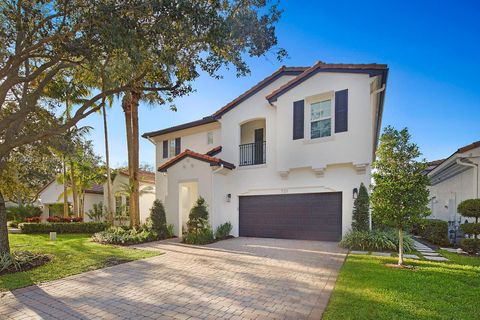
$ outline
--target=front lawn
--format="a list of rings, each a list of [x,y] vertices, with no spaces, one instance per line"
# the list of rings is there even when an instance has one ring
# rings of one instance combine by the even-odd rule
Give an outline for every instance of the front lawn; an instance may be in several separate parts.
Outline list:
[[[9,238],[12,251],[19,250],[26,250],[35,252],[48,254],[52,256],[52,261],[44,265],[29,271],[10,274],[0,276],[0,291],[4,291],[27,286],[57,279],[87,271],[96,269],[121,262],[131,261],[158,255],[158,252],[131,249],[99,244],[90,241],[91,235],[81,234],[59,234],[56,241],[50,241],[48,235],[9,234]]]
[[[451,260],[447,262],[434,262],[407,260],[407,263],[416,266],[415,270],[385,268],[384,263],[395,263],[398,259],[358,255],[349,255],[341,271],[329,304],[323,318],[327,320],[338,319],[480,319],[478,304],[480,293],[480,258],[468,257],[442,251],[443,255]]]

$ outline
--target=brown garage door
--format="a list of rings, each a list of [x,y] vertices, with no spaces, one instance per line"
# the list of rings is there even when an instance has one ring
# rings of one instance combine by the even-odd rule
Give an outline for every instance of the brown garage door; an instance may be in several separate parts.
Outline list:
[[[342,228],[342,192],[327,193],[290,194],[274,195],[250,196],[241,196],[239,199],[239,232],[240,236],[290,239],[313,240],[336,241],[341,240]]]

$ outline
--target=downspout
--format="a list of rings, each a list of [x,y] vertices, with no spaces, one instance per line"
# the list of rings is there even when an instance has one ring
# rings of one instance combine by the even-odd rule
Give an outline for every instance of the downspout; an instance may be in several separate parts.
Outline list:
[[[461,161],[462,159],[466,159],[464,158],[460,158],[455,160],[458,165],[468,166],[469,167],[473,167],[474,169],[474,175],[476,179],[476,183],[474,180],[474,195],[477,197],[475,198],[480,198],[479,193],[479,187],[478,168],[478,164],[473,163],[469,163]]]
[[[214,192],[214,174],[220,171],[224,168],[224,164],[220,164],[220,167],[212,171],[211,182],[211,198],[212,203],[215,203]],[[212,230],[214,227],[214,221],[215,211],[215,207],[213,207],[213,210],[211,216],[211,224]]]

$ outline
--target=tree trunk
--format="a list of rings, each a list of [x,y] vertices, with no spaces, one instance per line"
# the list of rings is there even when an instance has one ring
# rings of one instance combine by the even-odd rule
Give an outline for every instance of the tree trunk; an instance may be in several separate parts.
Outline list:
[[[135,219],[135,226],[140,226],[139,197],[139,180],[138,176],[139,166],[139,133],[138,114],[138,110],[140,97],[140,93],[137,91],[132,91],[132,141],[133,157],[132,155],[133,165],[133,192],[131,197],[131,201],[135,203],[134,207],[135,207],[134,217]]]
[[[133,176],[134,172],[133,167],[133,142],[132,138],[133,136],[132,125],[131,100],[131,96],[130,92],[126,92],[123,98],[122,103],[122,107],[125,115],[126,131],[128,158],[129,185],[132,186],[133,184]],[[135,210],[134,205],[135,205],[134,201],[130,201],[129,206],[130,225],[131,227],[135,226]]]
[[[73,161],[70,161],[70,175],[72,192],[73,204],[73,215],[78,217],[79,212],[78,207],[78,197],[76,185],[75,181],[74,166]]]
[[[83,191],[79,196],[79,217],[83,219],[84,217],[84,200],[85,194]]]
[[[7,214],[6,210],[5,201],[2,193],[0,191],[0,255],[2,255],[6,253],[10,253],[10,249],[8,236],[7,219]]]
[[[105,148],[106,159],[107,181],[107,202],[106,206],[107,214],[107,220],[113,224],[114,215],[113,208],[112,184],[111,177],[111,172],[109,162],[109,152],[108,133],[107,120],[105,104],[103,101],[102,111],[103,115],[104,132]]]
[[[403,230],[401,229],[399,229],[399,256],[398,265],[403,265]]]
[[[66,166],[65,156],[62,157],[63,163],[63,191],[64,195],[63,196],[63,214],[65,218],[68,218],[69,214],[68,199],[68,188],[67,184],[68,178]]]

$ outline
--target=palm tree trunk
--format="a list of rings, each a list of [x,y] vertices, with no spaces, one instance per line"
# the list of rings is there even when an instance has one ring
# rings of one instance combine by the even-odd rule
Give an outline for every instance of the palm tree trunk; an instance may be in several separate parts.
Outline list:
[[[403,265],[403,230],[401,229],[399,229],[399,254],[398,265]]]
[[[74,166],[73,161],[70,161],[70,175],[72,192],[73,204],[73,214],[74,216],[78,216],[79,211],[78,210],[78,197],[76,184],[74,170]]]
[[[10,253],[10,249],[8,236],[7,219],[7,214],[6,210],[5,201],[2,193],[0,191],[0,255],[2,255],[6,253]]]
[[[133,185],[133,176],[134,172],[133,167],[133,140],[132,142],[133,133],[132,129],[131,96],[130,92],[126,92],[123,98],[122,103],[122,107],[125,115],[126,131],[128,158],[129,185]],[[130,200],[129,207],[130,225],[131,227],[135,226],[135,214],[134,201]]]
[[[137,91],[133,91],[132,94],[132,144],[133,154],[132,158],[133,162],[133,192],[131,200],[135,203],[134,208],[135,206],[135,225],[138,226],[140,225],[139,198],[139,180],[138,176],[139,166],[139,133],[138,114],[138,110],[140,97],[140,93]]]
[[[105,149],[106,159],[107,181],[107,203],[106,207],[107,211],[107,219],[113,224],[113,202],[112,189],[111,172],[109,162],[109,150],[108,133],[107,120],[105,104],[103,101],[102,109],[103,117],[104,131]]]
[[[68,201],[68,184],[67,186],[68,177],[67,173],[65,157],[63,155],[62,159],[63,165],[63,210],[63,214],[65,218],[68,218],[69,214]]]

